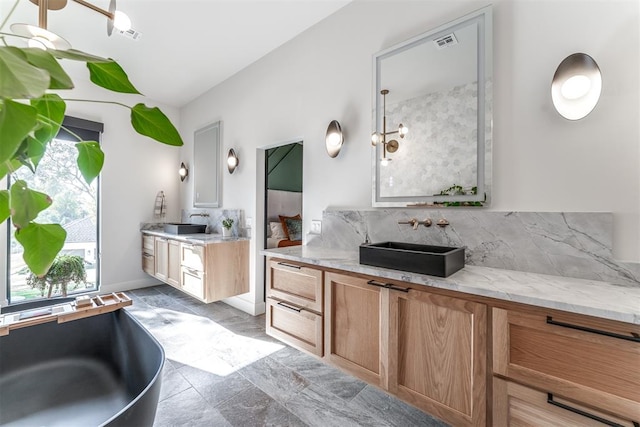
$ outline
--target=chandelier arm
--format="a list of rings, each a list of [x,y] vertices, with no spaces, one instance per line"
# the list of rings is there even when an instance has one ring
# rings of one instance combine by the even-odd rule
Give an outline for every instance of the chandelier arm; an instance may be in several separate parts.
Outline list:
[[[102,14],[108,18],[113,20],[114,18],[114,14],[108,11],[98,7],[84,0],[71,0],[79,4],[95,11]],[[40,0],[43,1],[49,1],[47,0]]]
[[[38,1],[39,13],[39,24],[38,26],[43,29],[47,29],[47,17],[49,4],[49,0],[40,0]]]

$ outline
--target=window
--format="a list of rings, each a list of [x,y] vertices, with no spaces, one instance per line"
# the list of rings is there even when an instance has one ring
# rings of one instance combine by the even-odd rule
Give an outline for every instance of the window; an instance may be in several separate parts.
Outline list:
[[[52,287],[45,283],[30,280],[30,272],[23,260],[23,248],[15,239],[12,225],[8,225],[7,277],[7,293],[10,305],[36,299],[93,291],[99,288],[100,273],[99,228],[100,221],[99,208],[99,177],[88,186],[76,165],[77,151],[74,144],[79,141],[74,135],[78,135],[84,140],[100,141],[103,124],[66,116],[62,126],[70,132],[61,129],[55,139],[51,141],[45,155],[39,164],[35,175],[27,168],[20,168],[8,181],[9,186],[17,179],[25,180],[29,186],[47,194],[53,199],[52,205],[40,213],[36,221],[40,223],[59,223],[67,232],[66,241],[59,255],[75,255],[81,257],[86,273],[86,283],[70,282],[64,290],[59,286]]]

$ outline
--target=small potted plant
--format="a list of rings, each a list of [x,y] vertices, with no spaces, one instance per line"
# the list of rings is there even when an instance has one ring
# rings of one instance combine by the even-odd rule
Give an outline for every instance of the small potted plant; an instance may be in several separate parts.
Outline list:
[[[82,284],[86,282],[86,272],[83,257],[72,255],[58,255],[55,259],[50,268],[45,275],[40,277],[32,273],[27,278],[27,282],[33,289],[38,288],[43,297],[46,289],[47,293],[47,298],[51,298],[54,290],[62,294],[63,298],[67,296],[67,288],[70,283]]]
[[[230,237],[231,235],[231,229],[233,225],[234,221],[232,218],[224,218],[222,222],[222,236],[225,237]]]

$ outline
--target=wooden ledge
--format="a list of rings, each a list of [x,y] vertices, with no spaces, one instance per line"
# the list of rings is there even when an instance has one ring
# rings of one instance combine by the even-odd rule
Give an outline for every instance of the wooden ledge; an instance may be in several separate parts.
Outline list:
[[[88,317],[115,311],[126,306],[132,305],[132,299],[122,292],[113,293],[97,296],[89,299],[85,306],[79,306],[76,301],[56,305],[0,315],[0,336],[8,335],[11,330],[54,321],[59,323],[63,323]]]

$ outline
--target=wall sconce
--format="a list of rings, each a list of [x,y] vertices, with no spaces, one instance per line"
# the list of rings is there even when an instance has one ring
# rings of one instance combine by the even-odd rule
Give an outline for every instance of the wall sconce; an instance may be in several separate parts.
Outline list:
[[[183,183],[188,176],[189,171],[188,170],[187,166],[182,161],[178,172],[180,177],[180,179]]]
[[[59,10],[64,8],[67,4],[67,0],[29,0],[39,7],[39,21],[38,26],[20,23],[12,24],[10,28],[17,35],[29,38],[28,47],[37,47],[43,49],[49,49],[66,50],[71,49],[71,44],[63,38],[50,31],[47,30],[47,14],[48,10]],[[72,0],[72,1],[97,12],[107,17],[107,33],[110,37],[114,28],[123,31],[128,31],[131,27],[131,21],[127,15],[122,12],[116,10],[116,0],[111,0],[108,11],[100,8],[84,0]]]
[[[395,153],[399,148],[399,142],[394,139],[387,141],[386,139],[387,135],[398,134],[403,139],[408,132],[408,128],[402,124],[399,125],[398,130],[390,131],[386,131],[386,95],[390,92],[386,88],[380,91],[383,97],[383,126],[382,133],[374,132],[371,137],[371,142],[374,147],[378,144],[382,144],[382,157],[380,160],[383,166],[393,159],[386,157],[386,153]]]
[[[227,158],[227,162],[228,170],[230,174],[233,174],[239,165],[239,159],[235,152],[233,148],[229,150]]]
[[[335,158],[339,153],[343,144],[344,139],[341,127],[338,121],[332,120],[329,125],[326,132],[325,142],[326,148],[328,154],[331,158]]]
[[[554,106],[560,115],[569,120],[577,120],[586,116],[595,108],[601,94],[602,80],[600,69],[594,59],[585,53],[576,53],[569,56],[562,61],[555,72],[552,83],[552,99]]]

